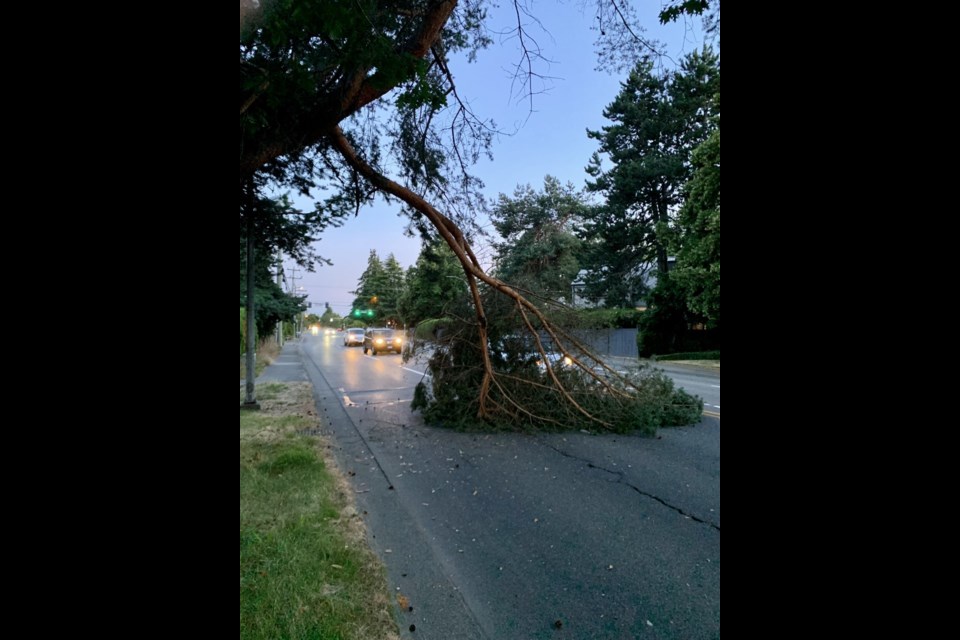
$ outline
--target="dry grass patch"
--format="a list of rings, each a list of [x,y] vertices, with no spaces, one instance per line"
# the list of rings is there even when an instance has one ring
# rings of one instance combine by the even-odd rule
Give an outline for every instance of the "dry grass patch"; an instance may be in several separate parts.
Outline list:
[[[269,338],[266,340],[262,341],[258,347],[256,355],[255,376],[259,376],[267,366],[276,361],[280,352],[280,348],[274,338]],[[240,356],[240,380],[246,379],[246,367],[245,356]]]

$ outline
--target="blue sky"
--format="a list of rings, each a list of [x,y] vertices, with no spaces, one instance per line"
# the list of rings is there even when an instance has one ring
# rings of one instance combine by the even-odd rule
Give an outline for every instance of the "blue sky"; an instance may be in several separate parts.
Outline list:
[[[597,60],[592,46],[597,34],[590,29],[595,14],[578,0],[527,2],[548,33],[533,25],[529,26],[550,65],[541,64],[540,72],[553,77],[542,94],[535,95],[532,114],[529,101],[511,94],[511,71],[520,56],[515,39],[503,42],[494,34],[494,45],[479,53],[477,62],[469,64],[464,61],[450,65],[460,93],[479,117],[492,118],[503,129],[517,132],[494,141],[492,163],[483,157],[472,172],[484,181],[488,200],[502,193],[511,195],[518,184],[529,184],[539,189],[548,173],[581,189],[587,176],[584,169],[598,144],[586,137],[586,129],[598,129],[607,123],[601,112],[616,96],[626,72],[615,74],[595,71]],[[392,252],[404,269],[415,262],[420,249],[420,240],[403,236],[406,219],[398,215],[399,207],[378,202],[338,228],[325,231],[316,246],[317,253],[333,261],[333,266],[319,265],[313,273],[298,269],[296,282],[313,304],[311,311],[322,314],[325,301],[340,315],[348,314],[358,279],[365,268],[371,248],[383,259]],[[669,55],[675,60],[703,44],[699,19],[663,26],[656,19],[661,4],[655,0],[641,0],[635,3],[647,36],[666,43]],[[516,19],[511,1],[503,0],[499,9],[493,9],[488,24],[494,32],[508,30]],[[302,209],[313,209],[312,201],[296,197],[293,204]],[[289,279],[292,265],[288,263],[286,272]],[[474,248],[483,257],[484,247]]]

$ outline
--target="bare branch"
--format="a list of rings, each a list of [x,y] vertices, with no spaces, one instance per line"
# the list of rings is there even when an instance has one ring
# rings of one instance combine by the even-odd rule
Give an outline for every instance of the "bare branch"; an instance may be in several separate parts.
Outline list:
[[[648,49],[652,51],[657,51],[657,48],[650,42],[636,34],[615,0],[610,0],[611,3],[625,28],[635,40]]]
[[[511,86],[511,95],[517,95],[521,92],[515,90],[516,83],[520,82],[521,88],[526,87],[525,97],[529,102],[529,112],[528,116],[534,112],[534,96],[545,92],[545,90],[535,90],[533,85],[535,78],[545,82],[554,78],[539,73],[534,70],[536,61],[541,61],[548,64],[552,62],[543,55],[539,44],[526,28],[524,21],[524,15],[534,22],[546,33],[547,31],[543,24],[524,7],[521,7],[519,0],[514,0],[513,5],[516,18],[516,26],[509,33],[514,34],[518,41],[521,52],[520,60],[515,64]]]

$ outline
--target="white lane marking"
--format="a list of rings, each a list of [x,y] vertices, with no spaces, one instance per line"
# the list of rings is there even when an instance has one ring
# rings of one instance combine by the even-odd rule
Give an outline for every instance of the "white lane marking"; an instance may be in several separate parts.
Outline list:
[[[720,389],[720,385],[711,385],[713,384],[709,385],[711,387]]]
[[[711,406],[718,409],[720,408],[720,405],[709,405],[707,406]]]
[[[405,367],[401,366],[402,369],[427,377],[433,377],[429,374],[424,372],[422,372]]]

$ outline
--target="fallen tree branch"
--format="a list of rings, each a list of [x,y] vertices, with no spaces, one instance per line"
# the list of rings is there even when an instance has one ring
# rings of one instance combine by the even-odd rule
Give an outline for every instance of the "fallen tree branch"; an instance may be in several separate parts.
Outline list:
[[[532,313],[557,345],[562,345],[552,323],[539,308],[508,284],[486,273],[457,224],[439,211],[418,194],[382,174],[360,157],[340,127],[336,126],[327,134],[331,145],[351,167],[382,191],[398,198],[425,216],[434,226],[456,256],[466,275],[475,310],[484,372],[479,391],[479,406],[477,418],[486,419],[490,417],[488,405],[491,386],[496,386],[509,402],[513,400],[496,380],[496,374],[490,358],[486,314],[478,286],[478,280],[514,301],[523,314],[528,329],[536,338],[538,353],[548,362],[547,354],[527,315]],[[610,424],[597,418],[581,407],[565,388],[547,363],[547,369],[552,380],[563,397],[585,417],[606,428],[611,428]],[[609,384],[581,365],[582,369],[592,375],[602,384],[612,389]]]

